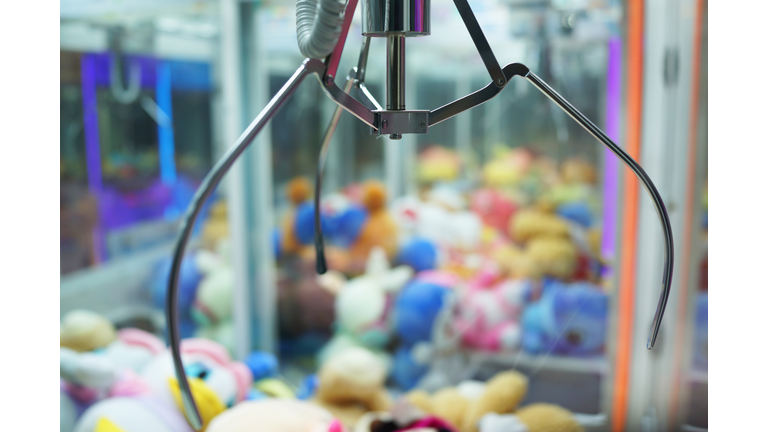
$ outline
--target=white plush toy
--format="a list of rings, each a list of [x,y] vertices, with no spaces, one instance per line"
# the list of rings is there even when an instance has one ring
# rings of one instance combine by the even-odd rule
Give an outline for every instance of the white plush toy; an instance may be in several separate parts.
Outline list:
[[[389,340],[391,331],[389,322],[390,296],[404,286],[413,275],[413,270],[407,266],[399,266],[392,269],[382,248],[376,247],[370,251],[364,274],[347,282],[338,292],[335,303],[336,331],[332,339],[323,348],[317,357],[321,365],[331,356],[352,347],[361,347],[366,348],[377,354],[386,365],[388,371],[392,360],[382,349]]]
[[[235,278],[231,260],[230,242],[221,239],[217,245],[217,254],[203,249],[198,251],[195,258],[197,266],[204,275],[199,285],[192,307],[192,315],[198,326],[195,337],[214,340],[224,346],[230,354],[234,354],[234,326],[232,318],[232,313]]]
[[[416,237],[425,238],[432,241],[439,246],[468,251],[476,248],[480,242],[482,230],[482,221],[478,215],[473,212],[467,210],[463,199],[459,193],[451,189],[441,188],[431,191],[428,195],[428,200],[424,201],[412,196],[403,197],[394,201],[391,207],[391,212],[400,229],[401,242],[405,242],[411,238]]]

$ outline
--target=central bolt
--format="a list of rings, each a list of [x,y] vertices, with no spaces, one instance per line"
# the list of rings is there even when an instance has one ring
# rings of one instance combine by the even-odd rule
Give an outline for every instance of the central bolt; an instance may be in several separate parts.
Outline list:
[[[382,128],[385,129],[387,128],[388,124],[387,120],[383,120],[382,123]]]

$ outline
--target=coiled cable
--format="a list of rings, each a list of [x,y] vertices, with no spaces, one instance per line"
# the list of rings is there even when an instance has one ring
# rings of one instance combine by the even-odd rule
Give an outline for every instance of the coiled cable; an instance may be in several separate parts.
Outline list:
[[[324,59],[332,52],[339,38],[342,27],[343,17],[346,1],[332,0],[298,0],[296,8],[297,38],[300,51],[306,57],[316,59]]]

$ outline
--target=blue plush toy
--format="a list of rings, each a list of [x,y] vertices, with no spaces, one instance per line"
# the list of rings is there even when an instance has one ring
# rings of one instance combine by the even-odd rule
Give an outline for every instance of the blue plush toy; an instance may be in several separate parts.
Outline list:
[[[414,238],[404,245],[401,249],[398,261],[402,264],[411,266],[417,273],[425,270],[431,270],[436,268],[437,254],[437,248],[433,241],[422,238]]]
[[[179,288],[178,292],[179,298],[180,329],[182,338],[194,337],[196,326],[191,314],[192,307],[202,275],[198,269],[192,257],[185,257],[182,261],[180,272]],[[154,306],[164,310],[166,302],[167,288],[172,262],[172,258],[168,257],[160,261],[155,267],[150,277],[149,283]]]
[[[583,202],[571,202],[560,205],[557,209],[557,214],[563,218],[571,221],[588,228],[592,226],[592,213],[588,205]]]
[[[412,349],[408,347],[401,346],[395,353],[393,361],[392,377],[395,383],[403,390],[408,390],[417,385],[419,381],[429,370],[429,364],[420,364],[414,359]]]
[[[608,296],[595,286],[582,282],[567,284],[556,281],[548,281],[545,285],[541,298],[527,307],[522,316],[523,337],[522,346],[525,351],[531,354],[548,354],[575,356],[588,356],[600,353],[605,344],[608,309]]]
[[[427,365],[420,365],[413,359],[413,349],[416,344],[431,341],[434,323],[443,306],[446,297],[449,293],[448,288],[437,284],[423,281],[417,278],[405,286],[401,291],[395,303],[394,316],[394,328],[402,344],[395,355],[392,373],[393,380],[404,390],[411,389],[428,370]]]
[[[253,381],[258,381],[267,378],[272,378],[278,375],[278,360],[272,353],[260,351],[253,351],[244,361],[244,362],[251,372],[253,376]]]
[[[350,205],[334,217],[328,217],[327,234],[330,243],[344,248],[348,248],[357,240],[362,229],[368,219],[368,213],[366,209],[358,205]]]
[[[296,210],[294,225],[294,231],[297,239],[301,244],[306,245],[314,243],[315,228],[314,213],[315,215],[314,203],[310,201],[306,201],[298,206]],[[320,220],[321,218],[321,228],[325,236],[331,228],[331,218],[321,211]]]
[[[302,400],[306,400],[310,399],[315,395],[319,382],[317,375],[312,374],[305,377],[302,381],[299,387],[298,391],[296,395],[298,399]]]

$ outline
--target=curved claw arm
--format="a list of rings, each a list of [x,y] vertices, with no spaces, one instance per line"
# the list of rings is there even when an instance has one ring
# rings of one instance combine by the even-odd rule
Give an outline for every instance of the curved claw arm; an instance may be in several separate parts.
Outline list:
[[[236,160],[249,145],[269,121],[290,97],[307,76],[311,74],[322,74],[325,69],[325,64],[318,60],[306,59],[299,68],[248,127],[245,131],[205,178],[195,194],[182,221],[179,235],[176,241],[168,287],[166,305],[166,315],[175,373],[179,383],[185,416],[195,430],[201,430],[203,422],[191,392],[181,359],[178,302],[178,285],[181,264],[186,246],[190,238],[195,221],[207,199]]]
[[[600,129],[546,83],[533,73],[529,71],[524,77],[549,98],[593,136],[607,147],[632,170],[642,183],[653,201],[663,230],[665,241],[665,263],[662,281],[662,290],[647,341],[647,349],[652,349],[657,338],[669,295],[672,278],[674,259],[674,248],[671,224],[663,201],[653,182],[644,170],[635,160],[616,144]]]

